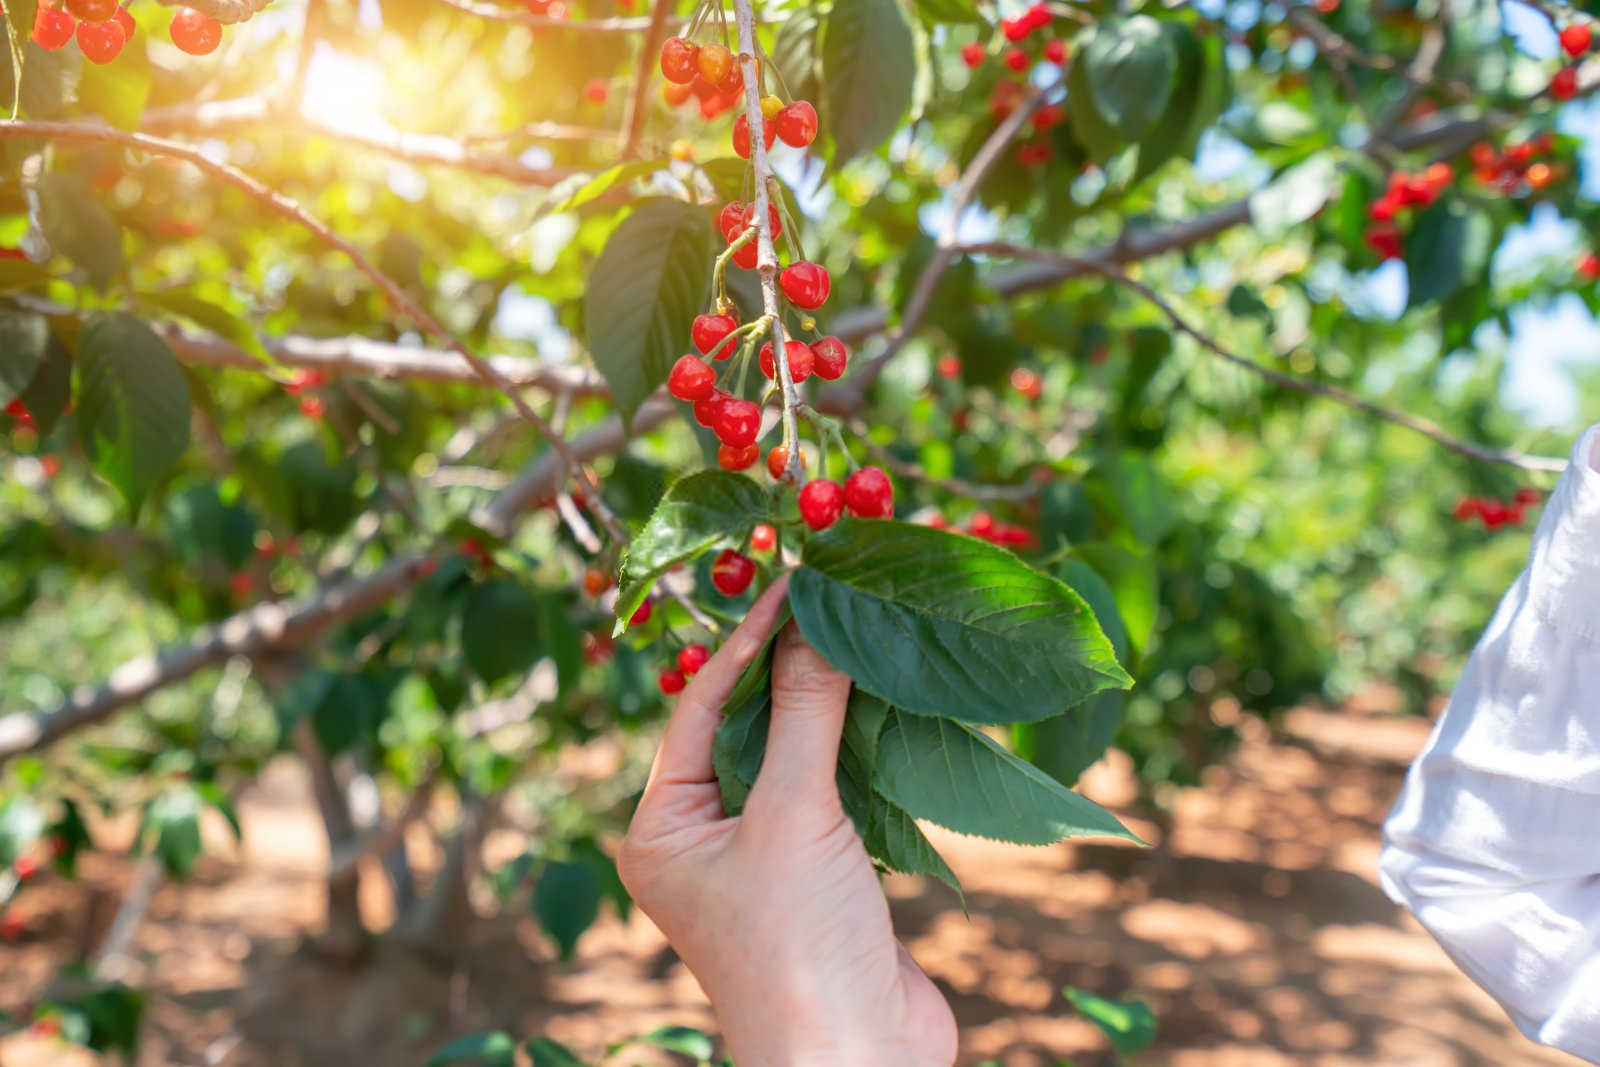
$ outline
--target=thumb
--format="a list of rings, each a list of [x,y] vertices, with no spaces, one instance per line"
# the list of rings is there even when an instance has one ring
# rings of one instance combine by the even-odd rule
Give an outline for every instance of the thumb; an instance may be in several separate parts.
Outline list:
[[[838,803],[835,770],[851,685],[851,678],[834,668],[806,642],[792,621],[778,636],[771,676],[772,713],[764,760],[751,797],[752,805],[760,806],[775,800],[792,802],[798,797],[810,803]]]

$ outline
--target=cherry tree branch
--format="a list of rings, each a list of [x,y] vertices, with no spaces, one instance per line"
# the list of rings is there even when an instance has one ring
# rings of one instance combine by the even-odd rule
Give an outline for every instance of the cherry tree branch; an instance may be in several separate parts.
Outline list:
[[[650,31],[654,17],[622,17],[584,20],[536,15],[510,7],[473,0],[441,0],[448,6],[484,19],[521,24],[534,28],[570,30],[581,32],[625,34]],[[682,25],[688,20],[676,16],[667,16],[664,24],[670,28]]]
[[[169,6],[186,6],[191,7],[224,24],[236,24],[246,21],[271,4],[274,0],[158,0],[163,4]]]
[[[1327,398],[1364,413],[1420,433],[1452,452],[1479,461],[1508,465],[1531,471],[1558,473],[1566,469],[1565,459],[1532,455],[1518,451],[1493,449],[1457,438],[1432,421],[1413,414],[1388,408],[1339,387],[1274,370],[1232,352],[1192,323],[1149,286],[1133,278],[1117,266],[1002,242],[988,242],[963,246],[967,253],[1029,259],[1054,263],[1075,262],[1084,272],[1096,274],[1140,296],[1164,315],[1175,329],[1193,339],[1207,352],[1262,379],[1279,388]]]
[[[452,354],[444,351],[369,340],[358,336],[324,339],[291,336],[263,342],[268,354],[282,365],[331,374],[350,374],[389,380],[426,381],[465,384],[482,384],[482,377]],[[512,356],[492,356],[487,359],[496,372],[514,388],[537,388],[552,394],[585,397],[605,395],[609,392],[603,379],[591,369],[575,364],[560,364]],[[161,333],[179,360],[189,364],[259,371],[269,370],[257,357],[230,342],[168,326]]]
[[[533,187],[549,187],[577,172],[569,168],[528,166],[513,156],[477,151],[470,142],[439,135],[349,128],[300,112],[298,97],[279,103],[264,96],[251,96],[150,110],[141,118],[141,130],[147,134],[210,133],[268,125],[275,130],[295,130],[325,136],[412,164],[445,166]]]
[[[765,119],[761,106],[761,84],[755,57],[754,15],[751,0],[733,0],[739,48],[738,60],[742,69],[752,165],[755,177],[752,207],[757,245],[757,263],[764,313],[770,321],[771,340],[782,402],[783,443],[787,453],[784,476],[798,486],[805,480],[797,433],[796,414],[801,402],[787,357],[785,333],[776,280],[778,265],[769,216],[771,165],[765,142]]]
[[[618,143],[620,159],[627,160],[633,156],[648,113],[648,93],[655,80],[650,76],[656,65],[659,52],[666,35],[666,27],[674,6],[673,0],[654,0],[649,22],[636,64],[633,89],[628,99]]]

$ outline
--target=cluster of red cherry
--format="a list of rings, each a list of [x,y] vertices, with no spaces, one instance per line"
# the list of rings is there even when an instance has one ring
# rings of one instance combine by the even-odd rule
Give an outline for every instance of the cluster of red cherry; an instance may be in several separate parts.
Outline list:
[[[1024,45],[1036,32],[1049,26],[1054,18],[1046,3],[1036,3],[1016,18],[1002,20],[1002,35],[1010,45],[1001,54],[1001,60],[1008,70],[1018,75],[1024,75],[1036,61]],[[1066,108],[1059,104],[1048,104],[1038,108],[1030,118],[1031,130],[1017,147],[1017,161],[1024,166],[1038,166],[1049,162],[1053,154],[1053,146],[1041,136],[1064,122],[1067,116]],[[1020,105],[1026,93],[1026,78],[1017,78],[998,81],[991,91],[988,108],[996,121],[1002,121]],[[1069,60],[1069,50],[1065,40],[1055,37],[1044,39],[1038,53],[1043,59],[1058,66],[1064,66]],[[962,48],[961,55],[967,66],[975,70],[988,56],[988,48],[981,42],[972,42]]]
[[[323,371],[302,369],[296,372],[284,385],[285,391],[291,395],[300,397],[299,405],[301,413],[308,418],[315,420],[320,419],[325,415],[326,409],[324,401],[312,392],[327,384],[327,376]]]
[[[1510,144],[1502,153],[1486,142],[1475,144],[1471,150],[1474,177],[1479,183],[1497,190],[1504,195],[1515,195],[1525,190],[1540,191],[1565,174],[1565,167],[1558,163],[1546,163],[1538,157],[1551,155],[1555,148],[1554,137],[1547,132],[1532,139]]]
[[[1365,242],[1382,260],[1400,258],[1403,253],[1401,231],[1395,220],[1407,208],[1424,209],[1434,203],[1454,179],[1454,172],[1447,163],[1435,162],[1419,173],[1391,172],[1385,192],[1368,206],[1368,216],[1371,222],[1364,235]]]
[[[1015,548],[1030,549],[1038,547],[1038,538],[1035,533],[1026,527],[997,520],[987,511],[978,511],[971,516],[964,527],[952,524],[943,514],[936,512],[921,520],[923,524],[938,529],[945,529],[975,537],[997,545]]]
[[[1517,490],[1510,502],[1474,497],[1465,497],[1458,502],[1453,511],[1454,517],[1460,521],[1481,520],[1485,528],[1492,531],[1503,527],[1520,525],[1525,521],[1527,509],[1538,505],[1542,499],[1541,492],[1530,487],[1524,487]]]
[[[1567,56],[1575,59],[1588,51],[1592,43],[1592,31],[1588,22],[1572,22],[1559,32],[1560,47]],[[1549,84],[1549,95],[1558,100],[1569,100],[1576,96],[1579,88],[1577,65],[1562,66],[1553,76]]]
[[[44,0],[37,9],[31,39],[41,48],[51,51],[62,49],[75,37],[85,58],[96,64],[108,64],[119,56],[133,36],[137,25],[129,11],[116,0],[62,0],[62,7],[53,0]],[[169,29],[172,41],[181,50],[192,55],[205,55],[215,51],[221,41],[222,23],[192,8],[182,6],[173,15]]]

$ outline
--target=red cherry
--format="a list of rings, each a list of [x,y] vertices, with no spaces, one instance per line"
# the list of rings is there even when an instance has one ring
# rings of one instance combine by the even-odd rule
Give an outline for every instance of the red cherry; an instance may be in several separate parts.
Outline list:
[[[1019,42],[1029,35],[1032,29],[1027,23],[1024,16],[1019,18],[1002,20],[1002,26],[1003,34],[1007,40],[1014,43]]]
[[[733,150],[742,158],[749,159],[751,155],[751,144],[748,117],[742,114],[734,120],[731,137]],[[766,149],[770,152],[776,137],[776,132],[773,123],[766,123],[763,127],[763,142]]]
[[[786,298],[797,307],[807,310],[817,310],[825,303],[830,293],[831,281],[827,270],[819,264],[802,260],[787,267],[779,274],[779,286]]]
[[[714,393],[716,384],[716,372],[697,356],[684,354],[671,368],[667,380],[668,392],[677,399],[693,402],[707,399]]]
[[[815,354],[811,347],[798,340],[788,340],[785,345],[786,357],[789,364],[792,380],[797,383],[804,381],[810,376],[815,364]],[[761,349],[759,355],[759,363],[762,373],[770,380],[776,380],[776,369],[773,346],[769,340]]]
[[[738,322],[733,316],[725,314],[701,314],[694,319],[691,326],[691,339],[695,348],[702,354],[711,355],[724,340],[738,328]],[[728,345],[725,349],[716,355],[716,359],[726,359],[733,354],[736,346]]]
[[[859,518],[888,518],[893,516],[893,487],[886,473],[878,467],[864,467],[853,473],[844,484],[844,502],[851,514]]]
[[[704,645],[696,643],[685,647],[678,653],[677,660],[681,672],[686,676],[693,676],[710,659],[710,652]]]
[[[679,693],[685,688],[686,680],[683,672],[679,668],[663,669],[658,676],[658,684],[662,693],[666,695],[673,695]]]
[[[1019,49],[1009,49],[1003,56],[1003,62],[1011,71],[1020,73],[1026,69],[1029,63],[1027,53]]]
[[[1600,278],[1600,254],[1591,252],[1583,255],[1577,263],[1577,272],[1583,279],[1592,281]]]
[[[671,37],[663,43],[660,53],[660,68],[663,75],[669,82],[686,85],[692,82],[697,72],[697,45],[680,37]]]
[[[986,511],[979,511],[973,515],[969,522],[968,529],[975,536],[986,538],[992,534],[995,528],[995,521],[992,515]]]
[[[1403,249],[1398,228],[1393,223],[1379,223],[1368,227],[1364,234],[1364,242],[1382,259],[1393,259],[1402,257]]]
[[[782,109],[773,121],[777,136],[787,145],[798,148],[809,146],[815,139],[818,127],[818,116],[812,104],[801,99]]]
[[[690,86],[671,82],[663,82],[661,94],[664,101],[671,107],[676,107],[684,103],[691,94]]]
[[[738,447],[726,444],[719,446],[717,457],[719,466],[726,471],[735,472],[745,470],[752,466],[760,457],[760,444],[752,443],[746,446]]]
[[[1562,30],[1559,35],[1560,45],[1568,56],[1576,57],[1587,51],[1591,45],[1592,35],[1591,26],[1587,23],[1573,23]]]
[[[325,413],[325,402],[319,397],[312,396],[302,398],[299,404],[300,411],[307,418],[315,420],[321,419]]]
[[[825,479],[816,479],[806,484],[799,493],[798,504],[802,519],[813,531],[819,531],[830,526],[840,518],[845,506],[845,491],[836,483]]]
[[[1516,504],[1526,507],[1536,506],[1542,501],[1542,495],[1540,491],[1531,487],[1521,487],[1516,492],[1513,499]]]
[[[1042,393],[1042,383],[1038,373],[1026,368],[1017,368],[1011,371],[1010,380],[1012,387],[1029,399],[1034,400],[1038,399]]]
[[[725,596],[738,596],[748,588],[755,576],[756,567],[753,561],[732,549],[725,549],[716,558],[711,569],[711,578],[713,586]]]
[[[746,270],[753,270],[757,268],[759,251],[755,240],[750,241],[733,254],[732,261],[736,266]]]
[[[641,626],[648,623],[653,613],[653,602],[646,598],[634,612],[630,618],[630,625]]]
[[[1392,197],[1385,195],[1369,205],[1367,215],[1373,222],[1385,222],[1392,221],[1400,207]]]
[[[953,354],[946,354],[939,359],[936,365],[936,372],[940,378],[948,380],[958,378],[962,372],[961,360]]]
[[[592,104],[604,104],[608,98],[609,90],[607,80],[600,78],[594,78],[587,82],[583,91],[583,95],[586,101]]]
[[[963,47],[960,53],[963,61],[969,69],[974,69],[981,65],[986,55],[986,51],[983,45],[977,42],[972,42]]]
[[[1056,65],[1063,65],[1068,60],[1068,49],[1067,44],[1064,40],[1057,38],[1049,41],[1045,44],[1043,51],[1045,58],[1050,62]]]
[[[13,864],[13,871],[18,882],[27,882],[39,872],[39,863],[33,856],[24,855],[16,858]]]
[[[598,665],[608,660],[614,651],[614,643],[607,637],[588,633],[584,633],[582,641],[582,653],[585,662],[591,666]]]
[[[64,6],[69,13],[84,21],[95,22],[104,22],[112,19],[117,9],[117,0],[65,0]]]
[[[123,28],[126,41],[131,41],[137,28],[137,24],[126,7],[118,7],[113,19]]]
[[[814,372],[820,378],[826,380],[836,380],[844,374],[848,364],[848,350],[842,341],[834,335],[827,335],[810,346],[814,354]]]
[[[1042,2],[1037,2],[1028,8],[1022,17],[1022,21],[1032,29],[1039,29],[1047,26],[1053,21],[1053,16],[1047,4]]]
[[[53,51],[63,48],[73,37],[78,23],[70,14],[58,9],[42,5],[37,9],[36,17],[31,39],[44,50]]]
[[[708,82],[715,85],[727,78],[736,61],[729,49],[720,44],[712,43],[699,48],[696,58],[696,66],[699,74]]]
[[[724,237],[725,241],[730,244],[737,239],[747,226],[745,222],[745,208],[742,202],[735,200],[726,204],[720,212],[718,218],[718,228]]]
[[[709,102],[716,101],[716,110],[719,114],[723,107],[720,102],[721,94],[715,84],[703,78],[697,73],[690,84],[690,88],[693,95],[703,102]]]
[[[725,101],[731,106],[737,102],[742,93],[744,86],[743,72],[739,63],[735,61],[730,67],[727,75],[715,82]]]
[[[787,467],[789,456],[787,446],[779,445],[769,450],[767,457],[767,466],[770,477],[778,482],[784,480],[784,473]],[[806,466],[806,462],[803,450],[800,454],[800,466],[803,471]]]
[[[202,56],[215,51],[221,42],[222,26],[219,22],[192,8],[182,7],[174,14],[170,26],[171,39],[179,49],[191,55]]]
[[[754,402],[730,397],[717,410],[712,430],[722,443],[738,448],[744,448],[754,443],[759,435],[761,419],[760,409]]]
[[[759,524],[753,528],[750,541],[750,545],[753,550],[763,552],[769,551],[776,546],[776,530],[769,524]]]
[[[126,33],[117,21],[93,22],[84,21],[79,24],[76,34],[80,49],[86,59],[98,65],[106,65],[118,57],[126,45]]]
[[[722,392],[714,392],[710,397],[694,402],[693,407],[693,417],[698,424],[708,429],[713,428],[716,422],[718,412],[723,404],[731,398],[729,394]]]
[[[1578,88],[1577,70],[1573,67],[1566,67],[1557,71],[1551,80],[1549,88],[1550,94],[1558,100],[1569,100],[1576,95]]]
[[[26,924],[18,915],[8,913],[0,917],[0,941],[9,942],[15,942],[21,939],[26,932]],[[43,1020],[34,1024],[34,1028],[37,1032],[43,1022],[54,1020]]]
[[[590,597],[598,597],[610,587],[611,583],[610,576],[603,571],[596,568],[591,568],[586,571],[584,578],[584,589]]]

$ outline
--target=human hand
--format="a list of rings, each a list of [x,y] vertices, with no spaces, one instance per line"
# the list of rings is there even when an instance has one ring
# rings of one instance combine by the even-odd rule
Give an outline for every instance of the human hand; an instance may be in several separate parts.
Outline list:
[[[709,996],[738,1067],[948,1067],[956,1056],[957,1030],[949,1004],[894,937],[888,908],[866,850],[840,802],[834,771],[852,682],[807,645],[792,623],[779,635],[772,673],[772,716],[765,758],[742,815],[726,818],[712,764],[712,746],[723,706],[742,671],[761,651],[781,610],[788,580],[778,580],[680,695],[619,858],[619,871],[634,900],[658,925]]]

